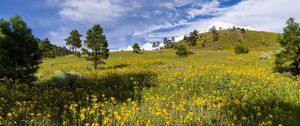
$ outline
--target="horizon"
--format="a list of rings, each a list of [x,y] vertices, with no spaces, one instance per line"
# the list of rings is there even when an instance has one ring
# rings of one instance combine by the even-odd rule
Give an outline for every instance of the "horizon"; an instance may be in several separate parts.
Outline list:
[[[110,50],[127,50],[133,43],[137,42],[148,51],[149,42],[160,41],[165,37],[175,37],[178,42],[184,35],[188,35],[192,30],[196,29],[201,32],[206,32],[212,26],[225,28],[237,26],[253,30],[281,33],[286,21],[289,17],[294,17],[296,21],[300,19],[299,10],[300,1],[292,0],[288,0],[284,1],[280,0],[193,0],[180,0],[152,1],[151,3],[139,0],[135,0],[128,2],[121,0],[87,0],[83,1],[77,0],[45,0],[41,1],[31,0],[24,1],[10,0],[2,0],[0,6],[0,12],[1,18],[8,19],[15,15],[21,16],[32,30],[35,36],[42,39],[47,38],[54,44],[60,46],[66,45],[64,39],[67,38],[72,29],[78,29],[83,36],[81,39],[84,40],[86,31],[95,24],[99,24],[104,28],[104,32],[108,39]]]

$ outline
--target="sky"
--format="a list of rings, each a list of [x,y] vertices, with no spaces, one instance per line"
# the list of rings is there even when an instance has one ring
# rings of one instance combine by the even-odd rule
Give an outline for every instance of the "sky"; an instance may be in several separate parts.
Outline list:
[[[281,33],[286,21],[289,17],[293,17],[300,23],[300,0],[0,0],[0,18],[9,19],[13,16],[17,15],[21,16],[32,30],[34,35],[42,39],[47,38],[54,44],[61,46],[65,44],[65,40],[69,35],[71,30],[75,29],[79,30],[84,41],[87,30],[96,24],[100,24],[104,28],[104,33],[107,37],[109,44],[109,48],[112,50],[130,49],[130,45],[134,43],[138,43],[146,50],[152,49],[150,42],[157,41],[162,41],[164,37],[170,38],[174,36],[178,40],[182,39],[184,35],[188,35],[192,31],[196,29],[201,32],[206,32],[209,28],[213,26],[226,28],[234,26],[242,27],[253,30]]]

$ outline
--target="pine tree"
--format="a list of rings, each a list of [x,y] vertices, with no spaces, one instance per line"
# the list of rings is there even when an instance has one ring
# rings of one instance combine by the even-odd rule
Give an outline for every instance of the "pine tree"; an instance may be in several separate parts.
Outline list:
[[[198,33],[200,33],[196,30],[194,30],[194,31],[190,33],[190,35],[187,40],[187,44],[190,46],[196,46],[197,45]]]
[[[55,57],[55,54],[54,49],[52,44],[51,46],[49,39],[47,38],[45,39],[40,41],[39,43],[39,47],[41,51],[42,55],[42,57],[49,57],[47,58],[51,57],[53,57],[51,58]]]
[[[133,49],[133,53],[140,53],[141,50],[140,47],[138,43],[134,43],[132,47]]]
[[[280,35],[279,34],[278,40],[280,44],[283,49],[280,53],[276,54],[276,57],[274,71],[277,72],[290,72],[294,75],[299,75],[300,73],[300,28],[299,23],[296,23],[294,18],[290,18],[287,22],[287,26],[284,29],[284,33]]]
[[[99,24],[92,27],[92,28],[87,31],[87,34],[85,42],[86,46],[92,52],[88,52],[88,55],[87,60],[89,60],[93,62],[94,64],[94,68],[98,68],[98,65],[101,64],[105,64],[104,60],[108,58],[109,56],[108,41],[107,43],[106,37],[103,33],[103,29],[102,28]]]
[[[8,21],[4,19],[0,19],[0,74],[0,78],[5,78],[10,79],[14,81],[19,81],[25,83],[30,83],[36,79],[34,74],[38,69],[38,65],[41,61],[41,56],[40,51],[38,45],[38,41],[32,34],[31,29],[27,27],[26,23],[19,16],[15,16]]]
[[[76,51],[77,48],[81,48],[82,46],[82,42],[80,38],[81,36],[77,30],[75,30],[77,29],[73,30],[70,32],[70,36],[66,39],[65,38],[66,44],[67,45],[73,46],[72,47],[73,52],[77,53],[76,52]]]

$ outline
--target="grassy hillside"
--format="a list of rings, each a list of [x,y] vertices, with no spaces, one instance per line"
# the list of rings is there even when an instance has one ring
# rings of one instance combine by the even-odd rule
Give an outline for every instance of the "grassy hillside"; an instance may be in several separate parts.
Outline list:
[[[219,35],[220,36],[219,41],[213,41],[212,33],[210,32],[203,33],[199,34],[197,43],[198,45],[194,48],[198,48],[213,50],[233,50],[236,44],[242,44],[246,46],[251,50],[258,51],[266,51],[275,50],[279,48],[279,43],[277,42],[277,38],[278,34],[274,33],[259,31],[246,30],[246,32],[241,34],[241,30],[237,29],[235,30],[222,30],[218,31]],[[205,47],[202,47],[202,44],[206,41]]]
[[[85,124],[102,125],[259,125],[299,125],[300,87],[299,80],[286,77],[272,72],[273,58],[261,60],[257,58],[262,53],[253,51],[245,55],[238,55],[231,51],[195,50],[193,55],[183,58],[176,55],[174,50],[166,50],[162,52],[143,52],[143,54],[135,54],[131,52],[113,52],[105,65],[100,69],[96,70],[92,69],[92,64],[84,59],[73,56],[67,56],[44,60],[38,73],[39,79],[34,88],[21,85],[1,85],[0,90],[2,95],[0,107],[0,124],[6,124],[10,125],[14,123],[32,125],[81,125]]]

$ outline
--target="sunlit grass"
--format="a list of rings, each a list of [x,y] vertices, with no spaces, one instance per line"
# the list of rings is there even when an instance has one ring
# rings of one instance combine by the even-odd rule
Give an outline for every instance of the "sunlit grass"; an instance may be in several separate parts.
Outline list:
[[[78,58],[74,56],[67,56],[44,60],[38,73],[39,80],[34,87],[19,84],[15,85],[7,84],[0,86],[1,101],[0,108],[0,125],[10,125],[14,124],[23,125],[116,125],[237,125],[299,125],[300,87],[299,81],[276,73],[272,73],[273,58],[261,60],[257,59],[262,52],[256,51],[241,55],[234,54],[233,50],[226,51],[194,50],[194,54],[186,58],[178,57],[173,50],[165,50],[161,52],[156,51],[137,54],[130,52],[112,52],[110,57],[102,68],[98,70],[92,70],[92,63],[88,62],[83,58]]]

